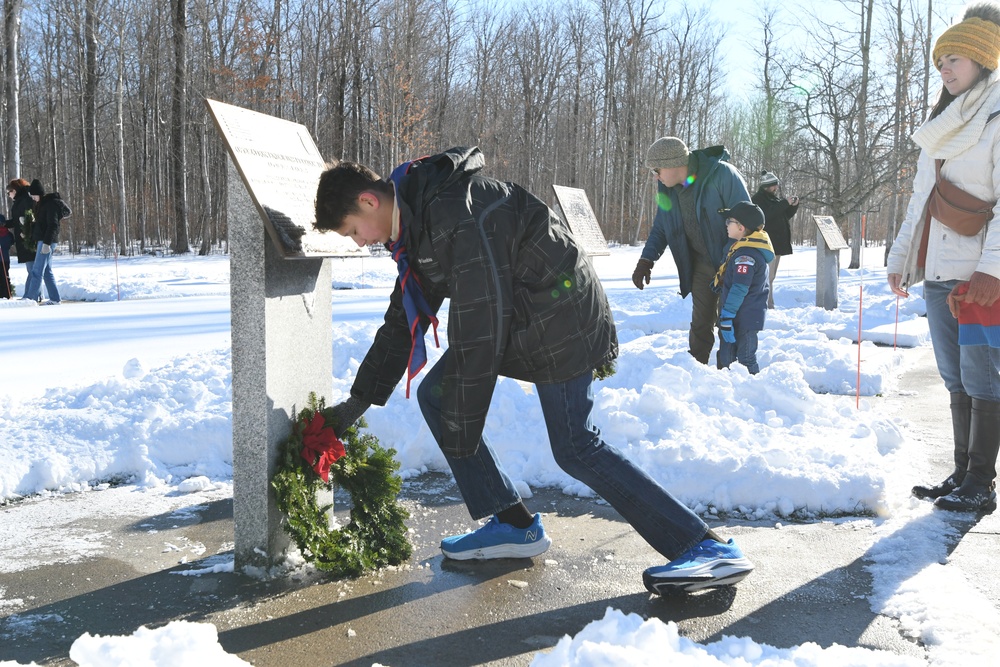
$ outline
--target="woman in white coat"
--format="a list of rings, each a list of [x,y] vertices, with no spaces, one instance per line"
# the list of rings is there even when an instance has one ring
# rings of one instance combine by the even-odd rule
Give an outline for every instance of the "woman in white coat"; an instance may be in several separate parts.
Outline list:
[[[929,328],[938,370],[951,396],[954,439],[954,470],[943,482],[932,486],[915,486],[912,492],[916,497],[934,499],[935,505],[946,509],[992,511],[996,505],[995,480],[997,455],[1000,448],[1000,349],[985,345],[959,345],[958,309],[963,301],[992,307],[1000,295],[1000,210],[996,204],[1000,190],[1000,119],[993,116],[1000,111],[1000,6],[990,1],[969,6],[962,20],[945,31],[934,45],[933,57],[944,85],[934,109],[912,138],[921,149],[907,213],[887,260],[888,283],[894,293],[906,297],[908,287],[923,281]],[[977,232],[956,232],[952,214],[932,204],[937,179],[935,161],[943,160],[939,176],[983,202],[985,226]]]

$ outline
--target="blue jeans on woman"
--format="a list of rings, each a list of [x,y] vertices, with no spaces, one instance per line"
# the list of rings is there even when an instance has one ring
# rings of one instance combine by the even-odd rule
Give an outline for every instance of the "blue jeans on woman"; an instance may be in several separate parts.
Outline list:
[[[605,500],[659,553],[672,560],[703,540],[709,527],[695,513],[678,501],[616,448],[605,444],[591,419],[593,406],[592,373],[588,372],[578,378],[559,384],[535,385],[548,431],[549,440],[555,461],[568,474],[587,485]],[[460,458],[446,457],[467,507],[473,519],[482,519],[518,504],[522,500],[484,436],[474,455]],[[441,385],[445,364],[450,351],[446,351],[422,381],[417,394],[422,413],[435,439],[441,444]]]
[[[42,254],[43,243],[39,240],[34,262],[30,271],[26,284],[24,298],[31,300],[37,300],[40,294],[43,281],[48,294],[48,299],[55,303],[59,303],[61,299],[55,281],[51,268],[52,247],[49,252]]]
[[[960,346],[958,342],[959,321],[951,314],[947,304],[947,297],[954,287],[964,281],[953,280],[944,282],[924,281],[924,292],[929,330],[938,370],[949,393],[963,392],[973,398],[993,402],[1000,402],[1000,350],[986,345],[970,345]]]
[[[720,340],[720,346],[717,356],[717,368],[728,368],[735,360],[745,366],[750,374],[758,374],[759,366],[756,356],[758,345],[758,331],[753,330],[749,331],[734,329],[736,343],[730,343]]]

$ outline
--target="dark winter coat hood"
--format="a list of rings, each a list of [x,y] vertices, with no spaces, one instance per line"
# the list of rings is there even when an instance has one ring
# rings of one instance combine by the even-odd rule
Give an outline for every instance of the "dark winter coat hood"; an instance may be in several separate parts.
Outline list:
[[[32,231],[34,201],[29,195],[27,185],[18,189],[10,205],[10,215],[7,221],[14,233],[16,256],[19,263],[33,262],[35,258],[37,243]],[[31,215],[27,214],[32,211]]]
[[[36,204],[34,209],[35,225],[34,237],[48,245],[54,245],[58,240],[60,221],[71,214],[71,210],[61,198],[58,192],[51,192],[42,197]]]

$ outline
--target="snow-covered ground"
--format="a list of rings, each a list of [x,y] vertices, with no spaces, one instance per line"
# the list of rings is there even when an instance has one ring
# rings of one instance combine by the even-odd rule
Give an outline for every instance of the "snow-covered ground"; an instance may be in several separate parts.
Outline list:
[[[838,311],[815,308],[815,249],[801,248],[781,261],[773,310],[760,337],[760,374],[751,377],[740,365],[724,371],[698,364],[686,353],[691,301],[678,298],[676,271],[666,257],[653,268],[653,283],[641,292],[630,283],[639,248],[613,248],[611,256],[594,258],[618,324],[621,354],[616,375],[595,385],[595,420],[607,441],[619,447],[683,501],[708,518],[723,513],[753,519],[872,513],[887,537],[899,525],[925,515],[927,529],[914,549],[943,554],[952,529],[900,490],[911,484],[914,465],[903,418],[873,410],[868,397],[891,390],[908,361],[908,347],[928,344],[920,289],[899,304],[886,287],[881,248],[866,251],[863,270],[841,270]],[[58,255],[53,267],[65,304],[53,308],[0,300],[0,328],[6,342],[0,363],[0,501],[87,491],[97,512],[107,483],[126,481],[154,507],[178,507],[231,493],[232,464],[228,257],[88,259]],[[738,637],[704,647],[677,636],[676,626],[612,611],[535,661],[537,665],[660,664],[671,655],[671,664],[912,665],[913,659],[866,650],[808,644],[781,651]],[[940,649],[927,655],[986,650],[997,642],[1000,619],[988,600],[937,564],[901,582],[899,573],[908,572],[905,554],[888,549],[872,553],[873,611],[900,618],[905,631]],[[384,257],[333,261],[334,376],[326,398],[330,405],[347,396],[357,368],[379,324],[396,274],[392,261]],[[536,446],[545,429],[532,387],[502,378],[487,423],[487,435],[521,488],[547,486],[581,496],[592,492],[557,468],[547,447]],[[380,441],[396,449],[404,478],[447,467],[422,420],[415,399],[405,400],[402,385],[385,408],[372,408],[365,417]],[[193,624],[174,624],[120,638],[80,637],[70,658],[95,667],[114,665],[115,646],[140,652],[169,645],[186,656],[222,652],[213,635]],[[37,530],[10,530],[0,510],[0,576],[63,558],[83,558],[100,550],[99,540]],[[994,630],[970,635],[954,618],[975,609],[979,627]],[[943,579],[965,597],[945,602],[930,594]],[[0,584],[0,614],[16,614],[23,601],[6,599]],[[15,264],[11,272],[17,291],[23,291],[24,269]],[[185,664],[176,653],[150,665]],[[441,355],[428,337],[430,362]]]

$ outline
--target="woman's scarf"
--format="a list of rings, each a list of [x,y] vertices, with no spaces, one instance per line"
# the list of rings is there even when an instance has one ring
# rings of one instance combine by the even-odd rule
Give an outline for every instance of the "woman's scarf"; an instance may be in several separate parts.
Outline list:
[[[440,347],[437,334],[438,319],[425,299],[419,279],[412,271],[404,241],[406,236],[403,217],[400,216],[398,238],[394,241],[390,241],[388,245],[393,259],[397,264],[400,285],[402,292],[402,301],[411,337],[411,349],[407,367],[406,397],[409,398],[411,381],[426,364],[425,329],[421,321],[421,315],[426,316],[432,324],[436,345]],[[414,161],[409,161],[397,166],[390,175],[389,180],[394,184],[398,207],[399,184]]]
[[[924,122],[912,136],[913,140],[934,159],[948,159],[960,154],[979,142],[991,113],[1000,106],[1000,85],[996,85],[1000,80],[1000,70],[992,73],[986,81],[978,83],[957,97],[937,116]]]
[[[723,277],[729,262],[738,249],[743,248],[755,248],[759,250],[768,250],[773,256],[774,250],[768,235],[764,230],[757,230],[737,241],[730,249],[726,258],[718,270],[713,281],[712,286],[713,290],[720,291],[723,283]]]

